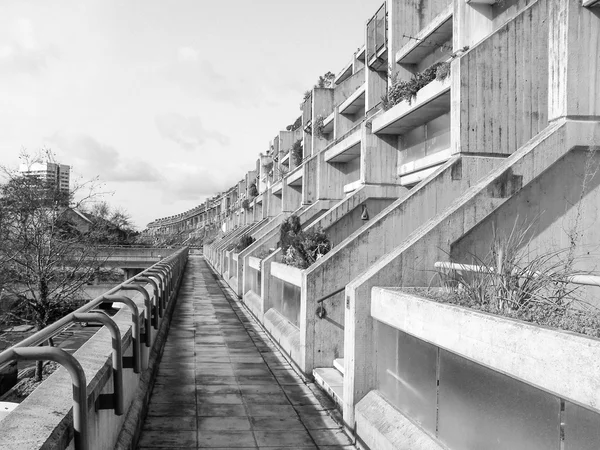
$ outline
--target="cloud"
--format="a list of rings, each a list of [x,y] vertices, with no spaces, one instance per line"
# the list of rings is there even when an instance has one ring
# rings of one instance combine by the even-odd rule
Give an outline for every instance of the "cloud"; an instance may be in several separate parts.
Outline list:
[[[198,50],[195,49],[191,47],[182,47],[178,49],[177,53],[179,61],[186,62],[194,62],[198,60],[199,54]]]
[[[177,59],[158,67],[158,75],[178,87],[187,94],[198,96],[204,99],[219,103],[234,104],[238,107],[243,106],[255,106],[262,98],[256,88],[250,88],[257,85],[257,80],[253,79],[252,72],[236,71],[235,77],[217,70],[209,61],[200,59],[200,52],[192,47],[182,47],[177,50]]]
[[[228,145],[229,141],[228,137],[217,131],[209,130],[205,129],[199,117],[188,117],[175,113],[161,114],[154,119],[159,132],[163,137],[176,143],[182,148],[187,151],[197,150],[203,147],[206,142],[210,140],[222,145]]]
[[[204,197],[213,195],[217,192],[224,190],[235,182],[231,177],[218,172],[211,168],[210,170],[204,167],[186,164],[180,164],[172,163],[166,165],[165,173],[168,174],[167,184],[166,188],[163,192],[164,197],[172,202],[174,200],[197,201],[199,205]]]
[[[101,181],[110,182],[156,182],[161,180],[161,175],[156,168],[144,160],[122,157],[115,148],[107,144],[103,143],[88,135],[80,135],[70,138],[57,134],[48,140],[64,157],[63,163],[72,165],[75,172],[82,174],[86,178],[99,177]]]
[[[46,68],[50,60],[57,57],[56,49],[52,46],[46,45],[42,45],[37,38],[33,23],[28,19],[20,19],[15,22],[14,26],[8,33],[8,39],[6,44],[0,46],[0,71],[7,73],[24,73],[36,75]]]

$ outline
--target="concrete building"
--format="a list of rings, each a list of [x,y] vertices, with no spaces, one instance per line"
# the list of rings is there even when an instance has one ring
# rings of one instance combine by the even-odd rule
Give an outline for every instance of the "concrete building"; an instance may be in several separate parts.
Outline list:
[[[320,385],[340,411],[346,431],[362,449],[588,450],[600,448],[600,317],[598,309],[600,227],[600,2],[593,0],[387,0],[365,21],[363,46],[353,53],[328,87],[313,87],[304,99],[301,116],[279,130],[236,184],[188,211],[149,223],[147,233],[176,245],[202,239],[204,256],[211,266],[187,273],[201,285],[198,291],[185,284],[186,303],[174,325],[174,336],[197,343],[211,341],[217,359],[231,362],[231,347],[240,352],[268,350],[254,341],[255,335],[269,336],[297,370]],[[133,443],[150,393],[136,387],[149,381],[148,372],[126,372],[127,422],[98,407],[101,393],[115,389],[100,382],[116,381],[110,343],[118,341],[105,330],[80,354],[90,383],[75,395],[81,410],[89,412],[88,427],[95,448],[112,448],[121,437]],[[168,302],[168,314],[160,314],[166,298],[174,299],[188,255],[184,247],[148,275],[156,280],[133,297],[139,306],[135,315],[145,321],[144,344],[137,353],[146,368],[161,361],[160,350],[174,305]],[[65,449],[69,441],[69,401],[56,395],[50,382],[17,408],[0,437],[6,443],[22,442],[23,418],[40,449],[51,444]],[[334,247],[304,269],[285,264],[279,244],[281,223],[294,214],[304,230],[324,230]],[[198,359],[197,351],[173,347],[161,357],[168,364],[181,361],[190,371],[173,372],[172,385],[186,378],[191,382],[178,392],[175,409],[185,411],[184,398],[196,412]],[[230,350],[224,348],[232,320],[226,305],[235,307],[236,321],[252,315],[251,342],[232,340]],[[230,375],[232,386],[205,388],[204,403],[223,388],[246,414],[237,386],[239,379]],[[126,341],[141,344],[128,310],[117,316]],[[177,426],[191,418],[190,446],[203,436],[195,417],[177,417]],[[233,292],[228,300],[216,293],[215,271]],[[301,390],[294,406],[289,412],[296,419],[308,401]],[[282,409],[266,404],[268,433]],[[479,303],[454,301],[469,289],[480,295]],[[583,302],[567,303],[561,293],[576,289]],[[270,368],[260,382],[282,384]],[[522,281],[544,283],[544,290],[528,291]],[[228,326],[218,337],[211,334],[221,317]],[[521,258],[507,270],[508,252]],[[189,319],[195,312],[204,319],[200,327]],[[237,245],[249,235],[253,241],[246,248]],[[210,384],[227,377],[216,372]],[[41,402],[53,405],[48,411],[38,408]],[[286,377],[302,383],[304,379],[286,373]],[[471,283],[488,277],[487,286]],[[544,260],[555,266],[532,264]]]
[[[600,441],[576,416],[600,425],[599,403],[578,388],[596,383],[573,368],[579,362],[556,361],[548,345],[566,337],[565,332],[541,336],[539,329],[422,300],[406,289],[439,285],[434,266],[439,262],[469,263],[484,258],[498,233],[508,235],[517,226],[527,230],[527,257],[534,258],[551,248],[584,258],[577,270],[596,273],[598,256],[586,256],[600,244],[595,218],[598,214],[600,122],[600,18],[597,2],[573,0],[426,0],[419,2],[388,0],[365,22],[365,45],[352,54],[329,88],[313,88],[303,103],[300,126],[279,131],[242,182],[193,211],[151,223],[148,228],[183,229],[196,217],[193,228],[201,229],[209,223],[223,224],[221,235],[203,249],[207,258],[305,375],[317,379],[339,404],[346,426],[363,445],[372,448],[556,448],[567,426],[571,448],[586,448],[583,443]],[[334,249],[305,270],[283,265],[278,244],[280,223],[294,213],[305,227],[325,230]],[[478,379],[499,397],[487,403],[460,381]],[[549,418],[511,423],[509,415],[526,417],[535,402]],[[233,246],[247,233],[256,240],[238,253]],[[572,427],[555,419],[570,414]],[[540,348],[522,348],[532,338]],[[529,403],[514,397],[514,392],[523,392]],[[588,295],[588,300],[598,306],[597,293]],[[552,375],[542,373],[538,367],[547,367]],[[558,387],[558,378],[570,388]]]
[[[36,162],[30,165],[22,164],[19,168],[20,173],[26,176],[32,176],[40,179],[45,182],[53,184],[61,191],[66,193],[70,193],[70,166],[62,164],[50,162]]]

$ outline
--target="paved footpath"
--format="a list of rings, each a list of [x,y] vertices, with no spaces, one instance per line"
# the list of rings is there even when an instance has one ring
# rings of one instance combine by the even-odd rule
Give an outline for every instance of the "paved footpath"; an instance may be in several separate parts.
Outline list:
[[[227,298],[203,257],[190,256],[182,285],[139,444],[140,449],[175,448],[252,449],[261,448],[326,449],[353,449],[349,439],[334,418],[337,414],[331,402],[311,383],[304,383],[251,315],[238,302]]]

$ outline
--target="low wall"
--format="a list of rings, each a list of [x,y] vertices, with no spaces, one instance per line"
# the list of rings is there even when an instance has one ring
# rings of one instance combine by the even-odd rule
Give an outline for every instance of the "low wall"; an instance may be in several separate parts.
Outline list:
[[[356,409],[358,438],[373,448],[385,448],[400,437],[405,444],[407,435],[400,436],[392,429],[400,424],[413,422],[419,425],[408,434],[430,443],[434,438],[442,448],[485,448],[490,450],[517,449],[542,450],[561,447],[561,441],[567,449],[597,448],[600,444],[600,379],[593,375],[599,370],[600,340],[586,336],[480,312],[454,305],[435,302],[398,289],[373,288],[371,315],[375,321],[374,340],[377,351],[376,363],[367,370],[374,371],[375,389],[358,402]],[[380,411],[386,408],[385,403],[397,411],[395,415],[381,416]],[[376,410],[369,410],[369,404],[381,404]]]
[[[103,327],[73,354],[84,370],[87,384],[87,425],[89,449],[126,448],[135,448],[136,438],[149,398],[160,355],[162,351],[181,278],[173,281],[173,289],[162,319],[158,319],[158,327],[151,330],[151,345],[147,348],[142,338],[140,348],[142,369],[138,375],[130,368],[123,369],[124,414],[117,417],[112,409],[96,410],[95,404],[99,395],[113,393],[113,379],[111,335],[107,328]],[[0,449],[36,450],[43,448],[62,449],[73,448],[73,389],[71,377],[65,368],[59,368],[35,390],[13,411],[0,422]],[[124,357],[132,357],[132,311],[125,306],[112,317],[120,331]],[[143,331],[145,308],[144,296],[140,292],[128,290],[115,293],[131,298],[137,304]],[[141,284],[153,301],[155,293],[152,284]],[[188,257],[185,253],[185,259],[181,259],[181,276]]]

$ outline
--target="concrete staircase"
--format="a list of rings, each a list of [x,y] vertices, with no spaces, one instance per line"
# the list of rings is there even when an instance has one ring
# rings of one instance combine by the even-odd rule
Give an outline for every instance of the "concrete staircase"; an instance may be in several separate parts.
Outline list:
[[[330,398],[334,401],[338,408],[342,409],[343,399],[344,362],[344,358],[338,358],[333,361],[333,367],[317,368],[313,370],[313,374],[316,384],[320,386]]]

